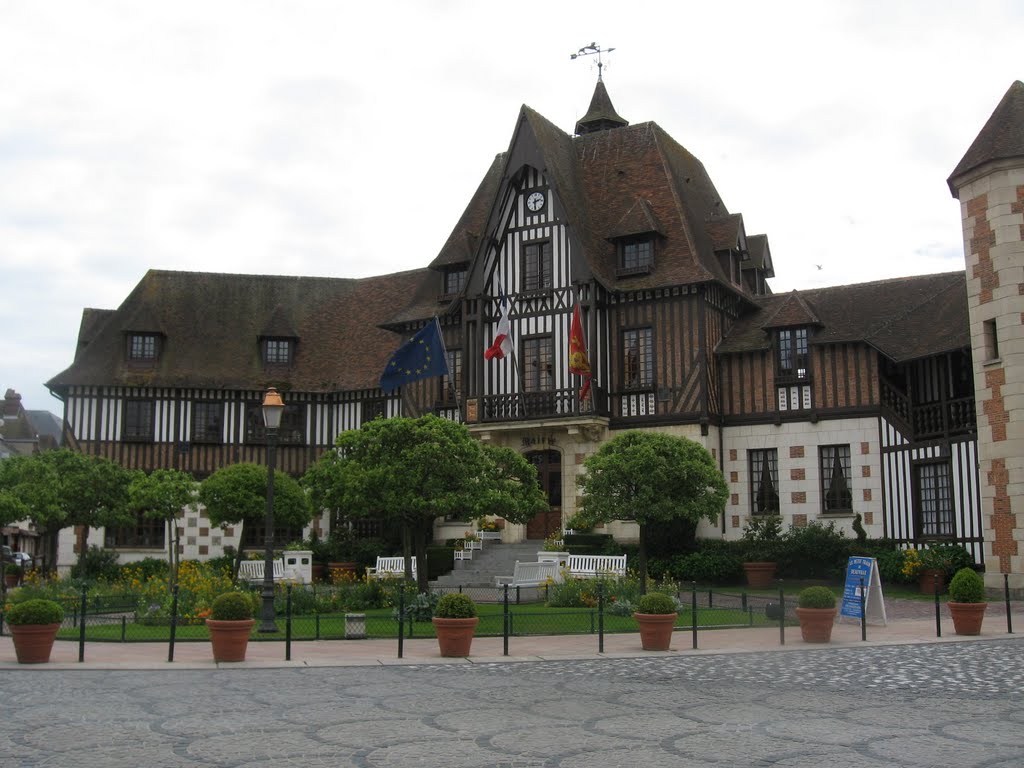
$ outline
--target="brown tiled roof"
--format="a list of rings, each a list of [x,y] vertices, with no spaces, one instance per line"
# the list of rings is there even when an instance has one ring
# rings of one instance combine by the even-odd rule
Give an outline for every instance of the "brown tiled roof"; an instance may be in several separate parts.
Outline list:
[[[821,324],[811,336],[811,344],[863,341],[898,362],[970,347],[970,341],[965,272],[953,272],[799,291],[798,295],[815,313]],[[758,297],[756,311],[747,314],[736,323],[717,348],[717,352],[725,354],[764,350],[772,346],[772,336],[764,326],[774,314],[792,298],[792,294]]]
[[[484,231],[502,181],[513,177],[526,162],[546,173],[559,209],[581,249],[582,261],[576,263],[577,277],[593,276],[610,288],[627,291],[657,287],[717,281],[744,296],[750,295],[745,288],[730,281],[715,255],[716,244],[733,243],[732,234],[738,234],[742,219],[729,213],[700,161],[652,122],[587,133],[573,138],[535,111],[524,105],[508,151],[497,158],[432,267],[463,260],[466,248],[461,237],[466,232],[487,237],[497,233]],[[651,230],[652,225],[662,237],[657,243],[654,268],[650,273],[620,278],[616,277],[617,253],[615,239],[635,229]],[[394,320],[409,319],[412,307]]]
[[[80,350],[73,364],[46,384],[57,392],[71,385],[261,389],[271,382],[304,392],[325,392],[374,388],[390,354],[400,345],[400,337],[377,326],[394,314],[396,307],[418,295],[424,283],[436,279],[436,273],[424,269],[363,279],[347,279],[149,271],[116,311],[85,310],[80,335]],[[139,317],[149,317],[164,336],[159,359],[153,369],[139,369],[124,364],[124,333],[143,329],[136,324]],[[294,361],[288,369],[268,371],[263,366],[259,339],[270,327],[275,335],[295,336],[298,340]]]
[[[499,186],[504,154],[499,154],[495,158],[452,232],[436,258],[430,264],[430,269],[437,269],[456,264],[468,263],[473,259],[486,222],[489,207],[493,201]]]
[[[726,216],[713,218],[705,224],[715,250],[728,250],[736,248],[742,231],[743,220],[741,214],[731,214]]]
[[[761,327],[768,329],[808,325],[820,325],[821,321],[815,311],[798,291],[794,290],[783,298],[778,305],[764,321]]]
[[[1024,158],[1024,83],[1016,80],[1007,91],[986,123],[948,179],[950,190],[954,197],[958,197],[957,185],[960,177],[988,162],[1012,158]]]
[[[649,202],[643,198],[637,198],[633,205],[612,228],[608,239],[624,238],[639,235],[654,233],[664,236],[664,231],[652,209]]]

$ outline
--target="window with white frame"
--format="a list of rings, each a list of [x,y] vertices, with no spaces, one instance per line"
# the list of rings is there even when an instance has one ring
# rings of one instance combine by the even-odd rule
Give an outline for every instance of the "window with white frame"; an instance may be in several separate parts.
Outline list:
[[[822,514],[837,514],[852,513],[852,499],[850,457],[850,445],[839,445],[821,446],[819,450],[822,506]]]
[[[945,537],[954,535],[954,516],[951,491],[950,465],[947,461],[920,463],[914,469],[916,505],[918,534],[922,537]]]
[[[778,487],[778,449],[771,449],[754,449],[748,451],[748,456],[750,477],[751,513],[757,515],[778,515],[780,510]]]

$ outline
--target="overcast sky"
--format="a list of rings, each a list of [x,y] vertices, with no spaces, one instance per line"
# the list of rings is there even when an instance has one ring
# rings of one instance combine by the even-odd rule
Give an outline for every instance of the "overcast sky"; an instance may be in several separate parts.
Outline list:
[[[124,0],[0,0],[0,387],[18,389],[27,408],[62,411],[43,383],[72,363],[82,308],[116,308],[150,268],[241,273],[355,277],[423,267],[437,254],[494,156],[507,148],[521,103],[529,105],[567,132],[587,109],[597,76],[596,57],[569,58],[590,41],[616,50],[605,56],[604,78],[615,107],[630,122],[655,121],[703,162],[729,210],[743,214],[748,234],[767,233],[775,262],[775,292],[963,268],[959,207],[944,182],[1012,82],[1023,77],[1024,3],[992,0],[908,2],[563,2],[342,2],[338,0]]]

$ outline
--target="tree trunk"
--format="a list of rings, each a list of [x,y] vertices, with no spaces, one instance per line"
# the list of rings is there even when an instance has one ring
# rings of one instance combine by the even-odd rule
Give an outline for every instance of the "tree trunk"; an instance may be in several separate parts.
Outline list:
[[[402,553],[404,561],[404,575],[406,580],[412,580],[412,567],[411,560],[412,554],[411,541],[412,533],[410,524],[406,523],[402,529]]]
[[[86,571],[86,558],[88,549],[89,525],[81,525],[81,534],[77,536],[79,543],[79,555],[78,560],[80,571],[80,577],[85,578],[89,577]]]
[[[417,532],[416,541],[417,575],[417,588],[420,593],[426,593],[429,588],[429,576],[426,555],[426,549],[428,537],[432,535],[433,524],[431,520],[422,525],[424,526]]]
[[[238,545],[236,549],[236,555],[232,573],[232,579],[237,581],[237,578],[243,556],[243,548],[242,544],[244,540],[244,529],[245,523],[244,519],[239,522],[238,535]]]

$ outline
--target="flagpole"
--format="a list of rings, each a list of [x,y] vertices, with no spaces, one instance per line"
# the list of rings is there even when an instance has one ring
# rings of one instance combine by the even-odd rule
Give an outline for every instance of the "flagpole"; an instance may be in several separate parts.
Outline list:
[[[441,342],[442,350],[442,356],[444,360],[447,373],[446,376],[448,384],[448,388],[456,405],[458,423],[462,423],[461,411],[461,407],[454,384],[451,370],[448,364],[447,352],[446,345],[438,317],[435,313],[433,320],[437,326],[438,336]]]

